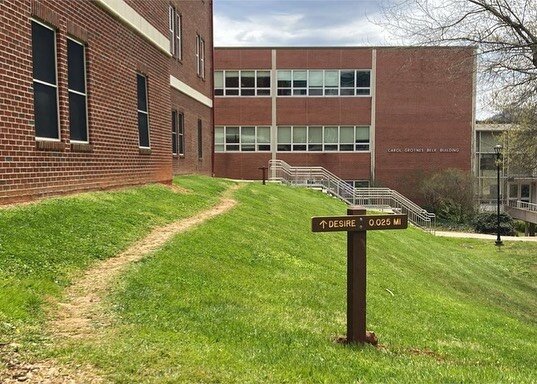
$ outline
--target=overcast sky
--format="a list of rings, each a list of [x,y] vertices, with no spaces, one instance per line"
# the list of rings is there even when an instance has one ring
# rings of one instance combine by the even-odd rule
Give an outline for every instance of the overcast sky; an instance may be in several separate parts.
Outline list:
[[[380,28],[367,20],[377,17],[380,10],[380,4],[388,0],[214,0],[215,46],[315,46],[336,45],[340,46],[351,45],[385,45],[389,40],[389,35]]]

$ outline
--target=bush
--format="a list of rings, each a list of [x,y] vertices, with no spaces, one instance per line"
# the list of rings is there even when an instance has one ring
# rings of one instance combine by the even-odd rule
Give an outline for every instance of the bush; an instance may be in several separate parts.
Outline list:
[[[442,171],[435,173],[422,181],[421,186],[421,191],[425,200],[426,208],[432,210],[437,216],[440,221],[461,224],[466,223],[470,223],[474,217],[476,210],[474,194],[474,179],[472,175],[458,169],[447,169]]]
[[[489,212],[477,215],[474,221],[474,227],[475,231],[479,233],[492,234],[497,234],[497,213],[487,213]],[[507,235],[512,236],[516,234],[515,225],[514,221],[509,215],[505,213],[500,213],[500,235]]]

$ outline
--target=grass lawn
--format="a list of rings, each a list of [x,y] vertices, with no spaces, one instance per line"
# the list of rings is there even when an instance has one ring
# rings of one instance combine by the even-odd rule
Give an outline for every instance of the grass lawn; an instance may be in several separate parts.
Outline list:
[[[22,342],[39,336],[43,318],[43,302],[50,296],[57,297],[74,276],[97,260],[107,258],[114,255],[145,234],[152,228],[180,218],[190,216],[216,202],[219,194],[230,184],[221,180],[202,177],[180,178],[180,185],[191,190],[193,193],[179,194],[162,185],[152,185],[109,192],[86,193],[67,197],[48,199],[35,204],[0,209],[0,343],[11,342],[14,338]]]
[[[108,299],[109,310],[116,320],[96,341],[58,347],[46,352],[60,359],[92,363],[115,383],[166,383],[189,382],[218,383],[355,383],[359,382],[498,383],[535,383],[537,354],[537,243],[512,242],[499,249],[492,242],[466,239],[437,238],[416,229],[393,231],[373,231],[368,234],[368,328],[378,335],[381,347],[348,347],[336,343],[332,340],[345,333],[346,274],[345,237],[343,233],[310,233],[310,216],[344,214],[346,207],[338,201],[318,192],[272,185],[248,184],[234,194],[240,203],[234,210],[176,238],[151,257],[135,264],[122,278],[115,293]],[[84,251],[84,262],[66,262],[61,258],[62,271],[83,267],[89,260],[110,255],[146,230],[149,223],[132,229],[140,217],[153,224],[184,213],[189,202],[155,187],[130,192],[147,203],[154,201],[149,192],[156,188],[165,197],[157,203],[161,213],[156,219],[152,208],[117,218],[116,226],[131,237],[105,247],[106,252]],[[93,209],[100,209],[100,199],[80,197],[44,204],[45,211],[66,218],[80,210],[71,207],[69,216],[62,207],[89,198]],[[136,207],[135,197],[128,194],[121,201],[124,208]],[[204,180],[200,190],[222,186],[214,181]],[[57,287],[51,291],[58,292],[62,284],[45,279],[46,285]],[[167,207],[177,199],[185,202],[182,208]],[[58,258],[43,263],[54,269]],[[92,233],[92,241],[108,234]],[[34,234],[51,236],[52,229]],[[94,213],[97,226],[102,215]],[[57,225],[57,220],[47,219],[49,225]]]

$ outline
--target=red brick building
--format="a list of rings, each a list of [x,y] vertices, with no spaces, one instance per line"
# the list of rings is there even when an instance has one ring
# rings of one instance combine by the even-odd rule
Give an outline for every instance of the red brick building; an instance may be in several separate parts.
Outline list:
[[[475,65],[473,49],[460,47],[351,47],[347,48],[215,48],[215,174],[219,176],[241,179],[257,179],[261,177],[259,167],[267,165],[269,159],[281,159],[294,166],[323,166],[343,179],[362,185],[374,185],[390,187],[412,198],[419,198],[416,188],[417,180],[436,170],[454,167],[471,172],[473,133],[475,110]]]
[[[2,0],[0,4],[0,203],[26,200],[41,196],[151,182],[170,183],[174,173],[198,172],[210,174],[212,165],[212,0],[96,0],[90,1],[46,0]]]

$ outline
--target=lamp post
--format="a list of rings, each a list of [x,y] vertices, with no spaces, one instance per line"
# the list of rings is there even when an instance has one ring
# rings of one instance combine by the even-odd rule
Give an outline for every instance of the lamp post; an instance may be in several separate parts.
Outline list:
[[[493,148],[496,156],[497,176],[497,238],[495,244],[497,246],[502,246],[503,244],[500,235],[500,197],[501,199],[500,192],[500,168],[502,153],[501,155],[502,145],[497,145]]]

